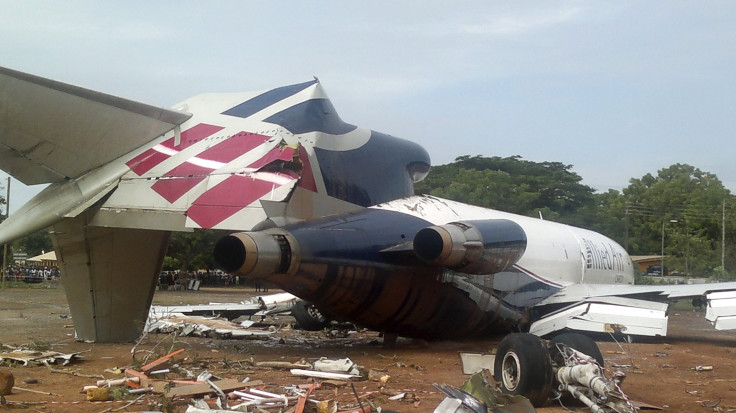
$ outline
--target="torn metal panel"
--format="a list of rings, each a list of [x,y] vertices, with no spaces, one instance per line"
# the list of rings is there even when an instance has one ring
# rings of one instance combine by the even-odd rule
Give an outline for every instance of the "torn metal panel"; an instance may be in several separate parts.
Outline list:
[[[549,314],[534,322],[530,328],[530,333],[541,336],[565,329],[606,333],[616,333],[651,336],[666,335],[667,329],[667,304],[638,300],[613,297],[604,297],[573,305]]]
[[[17,349],[9,352],[0,353],[0,362],[8,361],[18,363],[24,366],[51,364],[57,364],[66,365],[76,360],[81,359],[82,352],[70,353],[63,353],[52,351],[41,351]]]
[[[470,375],[478,373],[484,370],[489,370],[493,375],[494,367],[495,355],[489,355],[477,353],[466,353],[462,352],[459,354],[462,365],[463,374]]]
[[[271,295],[255,297],[255,300],[262,306],[262,310],[253,315],[262,316],[273,314],[283,313],[291,310],[297,302],[298,298],[292,294],[288,293],[280,293]],[[246,302],[243,302],[244,305]]]
[[[231,320],[241,316],[262,315],[272,314],[289,311],[293,306],[297,299],[297,297],[289,293],[279,293],[259,296],[237,303],[213,303],[197,305],[163,306],[152,306],[149,313],[148,324],[162,318],[166,318],[174,314],[199,315],[220,316]]]
[[[216,337],[222,337],[243,338],[250,337],[257,338],[272,335],[274,331],[255,330],[242,327],[239,325],[223,319],[211,318],[200,316],[189,316],[174,313],[165,318],[158,319],[149,323],[146,331],[154,333],[175,333],[181,336]]]
[[[174,306],[152,306],[149,313],[149,320],[156,320],[169,317],[173,314],[200,315],[219,316],[224,316],[229,319],[233,319],[243,315],[253,315],[264,308],[260,303],[253,304],[208,304],[196,305]]]
[[[296,369],[291,369],[290,371],[292,375],[309,377],[326,379],[343,380],[349,380],[355,378],[360,378],[361,376],[359,375],[343,373],[336,373],[317,371],[312,370]]]

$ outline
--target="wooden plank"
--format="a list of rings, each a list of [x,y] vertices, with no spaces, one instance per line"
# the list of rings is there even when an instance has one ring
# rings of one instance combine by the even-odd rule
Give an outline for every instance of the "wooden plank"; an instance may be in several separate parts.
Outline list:
[[[174,387],[165,393],[167,397],[182,396],[197,396],[215,392],[207,383]],[[243,383],[236,379],[224,379],[213,383],[217,386],[224,392],[235,390],[239,390],[250,387],[258,386],[264,384],[259,380]]]
[[[149,363],[141,367],[141,371],[146,374],[149,374],[151,371],[168,362],[175,356],[184,352],[184,349],[179,349]]]

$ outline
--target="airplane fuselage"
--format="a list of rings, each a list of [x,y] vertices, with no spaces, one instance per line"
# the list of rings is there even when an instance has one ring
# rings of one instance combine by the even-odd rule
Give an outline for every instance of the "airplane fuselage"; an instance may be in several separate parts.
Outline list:
[[[567,285],[576,283],[633,284],[633,270],[631,260],[621,246],[600,234],[552,222],[472,206],[429,196],[414,196],[385,203],[360,211],[287,226],[262,233],[240,233],[254,240],[256,250],[244,251],[243,260],[261,260],[255,266],[240,272],[253,277],[261,277],[331,313],[371,328],[401,335],[428,338],[465,336],[524,329],[531,320],[530,308]],[[478,259],[494,264],[501,257],[500,271],[486,273],[427,263],[411,248],[418,233],[427,228],[452,222],[488,222],[497,241],[494,248],[486,248],[488,252]],[[231,249],[215,254],[232,258],[239,255]],[[269,248],[269,236],[279,240]],[[511,262],[505,262],[507,256],[519,255]],[[464,245],[478,245],[467,240]],[[264,261],[273,263],[264,267]]]

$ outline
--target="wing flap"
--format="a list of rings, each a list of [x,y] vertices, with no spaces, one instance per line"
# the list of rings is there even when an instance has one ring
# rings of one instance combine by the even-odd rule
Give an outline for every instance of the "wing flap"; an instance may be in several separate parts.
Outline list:
[[[650,336],[665,336],[667,332],[667,304],[641,300],[616,297],[600,297],[577,303],[546,315],[532,324],[530,328],[530,332],[539,336],[544,336],[551,333],[567,329],[592,332]]]
[[[729,330],[736,329],[736,291],[721,291],[710,293],[706,295],[707,306],[706,313],[706,319],[713,325],[716,330]]]
[[[174,128],[190,118],[191,114],[156,107],[67,84],[0,67],[0,168],[27,185],[59,182],[72,178],[76,178],[137,148]]]

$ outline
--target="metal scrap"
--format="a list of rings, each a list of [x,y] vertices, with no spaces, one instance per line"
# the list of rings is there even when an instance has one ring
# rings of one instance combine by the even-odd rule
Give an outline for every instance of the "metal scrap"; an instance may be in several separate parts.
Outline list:
[[[35,366],[47,364],[57,364],[66,365],[78,359],[80,359],[83,352],[67,353],[63,353],[52,351],[38,351],[18,348],[8,352],[0,353],[0,362],[8,361],[21,364],[23,366]]]

